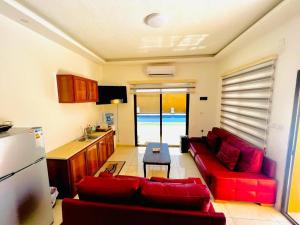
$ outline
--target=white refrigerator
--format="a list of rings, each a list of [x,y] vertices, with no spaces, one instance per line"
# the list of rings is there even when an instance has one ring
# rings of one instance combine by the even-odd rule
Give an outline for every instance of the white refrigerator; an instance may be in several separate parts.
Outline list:
[[[40,127],[35,128],[14,128],[6,132],[1,132],[0,135],[0,225],[49,225],[53,223],[53,217],[51,205],[49,184],[44,146],[43,133]]]

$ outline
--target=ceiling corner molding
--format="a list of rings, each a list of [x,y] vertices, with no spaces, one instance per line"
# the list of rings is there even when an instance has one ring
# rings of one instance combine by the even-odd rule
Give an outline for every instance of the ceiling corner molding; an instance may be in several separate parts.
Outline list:
[[[84,57],[89,59],[99,64],[107,61],[87,48],[55,26],[46,20],[41,17],[31,10],[14,0],[0,0],[0,13],[9,18],[36,32],[49,39],[77,53]]]
[[[217,57],[220,55],[227,49],[236,41],[241,37],[247,33],[250,30],[263,20],[275,10],[279,8],[278,7],[284,3],[285,3],[284,0],[280,0],[279,2],[266,12],[261,16],[254,21],[244,29],[238,34],[230,41],[224,46],[215,53],[215,57]]]
[[[215,55],[211,54],[207,54],[205,55],[193,55],[177,56],[173,56],[153,57],[149,57],[129,58],[107,59],[106,58],[106,63],[109,64],[140,64],[159,63],[182,63],[191,62],[189,63],[198,62],[210,62],[215,61]]]
[[[231,76],[231,75],[244,70],[248,69],[248,68],[256,66],[256,65],[265,63],[271,61],[276,61],[278,59],[278,55],[277,54],[273,54],[256,60],[240,66],[232,69],[222,74],[221,75],[222,78]]]

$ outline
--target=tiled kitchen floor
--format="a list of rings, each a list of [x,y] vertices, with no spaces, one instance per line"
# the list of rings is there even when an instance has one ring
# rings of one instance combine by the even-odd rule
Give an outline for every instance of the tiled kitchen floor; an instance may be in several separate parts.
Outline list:
[[[272,207],[265,207],[253,203],[235,202],[227,202],[225,203],[213,202],[216,211],[225,213],[227,225],[286,225],[290,224],[289,222],[282,214]],[[114,154],[110,158],[111,161],[127,161],[119,174],[128,175],[143,176],[143,163],[142,163],[145,147],[122,147],[117,147],[117,148]],[[171,162],[170,178],[201,177],[199,172],[190,154],[182,154],[178,148],[170,148]],[[147,166],[147,177],[156,176],[166,176],[167,170],[166,166]],[[59,225],[61,222],[61,200],[58,200],[53,210],[54,214],[54,225]]]

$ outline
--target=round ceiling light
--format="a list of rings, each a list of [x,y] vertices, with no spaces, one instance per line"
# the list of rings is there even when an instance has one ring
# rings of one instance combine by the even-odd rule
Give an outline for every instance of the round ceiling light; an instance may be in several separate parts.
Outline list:
[[[157,28],[163,26],[167,21],[167,17],[163,15],[162,15],[159,13],[154,13],[147,15],[144,20],[145,24],[154,28]]]

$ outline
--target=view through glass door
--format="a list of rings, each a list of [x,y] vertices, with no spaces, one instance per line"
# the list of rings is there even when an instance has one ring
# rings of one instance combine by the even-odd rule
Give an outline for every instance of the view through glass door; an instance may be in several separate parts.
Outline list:
[[[137,145],[144,145],[148,142],[160,142],[161,138],[160,133],[160,93],[141,93],[136,96],[136,117],[137,125],[136,123],[137,129]]]
[[[187,134],[188,122],[188,103],[189,95],[185,93],[139,93],[135,95],[135,110],[136,132],[136,145],[145,145],[149,142],[162,142],[167,143],[171,146],[179,146],[180,142],[180,136]]]
[[[287,158],[286,171],[286,175],[284,185],[283,196],[282,211],[293,224],[300,224],[300,190],[299,192],[300,186],[300,125],[299,121],[300,117],[300,70],[298,73],[294,100],[294,104],[293,115],[290,132],[290,139],[288,153]]]
[[[186,105],[187,97],[186,93],[163,93],[162,96],[162,142],[171,145],[180,145],[180,136],[185,135],[186,133],[186,118],[187,120],[186,111]]]

